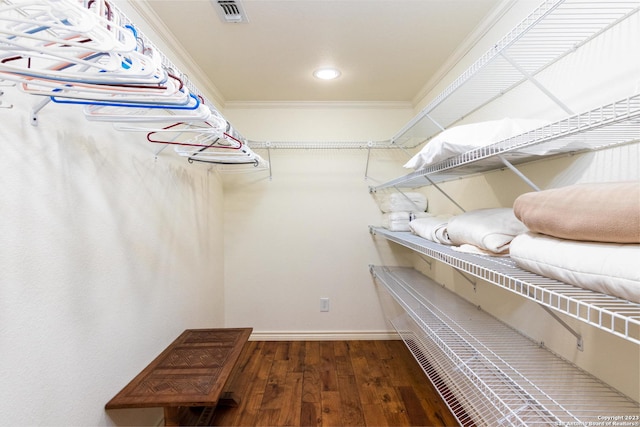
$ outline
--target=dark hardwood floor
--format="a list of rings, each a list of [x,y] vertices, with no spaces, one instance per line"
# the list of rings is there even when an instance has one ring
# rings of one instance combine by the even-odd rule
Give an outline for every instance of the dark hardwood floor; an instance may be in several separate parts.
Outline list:
[[[241,400],[237,407],[217,407],[210,425],[225,426],[454,426],[458,424],[402,341],[306,341],[282,342],[248,341],[225,388]]]

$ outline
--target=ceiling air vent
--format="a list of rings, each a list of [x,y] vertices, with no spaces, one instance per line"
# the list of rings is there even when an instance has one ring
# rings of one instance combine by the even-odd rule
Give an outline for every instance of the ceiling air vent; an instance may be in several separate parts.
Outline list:
[[[217,0],[213,2],[216,4],[216,9],[219,15],[223,22],[228,23],[245,23],[249,21],[244,10],[240,2],[236,0]]]

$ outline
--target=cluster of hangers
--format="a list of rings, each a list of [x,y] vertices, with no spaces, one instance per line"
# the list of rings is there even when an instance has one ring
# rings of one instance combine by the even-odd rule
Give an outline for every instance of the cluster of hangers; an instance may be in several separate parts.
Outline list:
[[[176,153],[193,161],[223,164],[248,164],[256,166],[265,162],[239,138],[233,136],[230,125],[215,109],[208,106],[203,98],[192,89],[187,79],[147,40],[137,30],[120,11],[104,0],[0,0],[0,80],[12,81],[23,93],[43,97],[47,102],[81,105],[85,118],[92,121],[112,122],[117,130],[145,132],[150,143],[174,146]]]

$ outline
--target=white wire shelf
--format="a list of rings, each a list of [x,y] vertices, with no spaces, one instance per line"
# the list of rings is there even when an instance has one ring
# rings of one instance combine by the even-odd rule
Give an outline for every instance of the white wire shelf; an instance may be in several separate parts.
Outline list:
[[[393,143],[410,147],[414,147],[478,109],[541,71],[632,14],[640,11],[640,3],[636,0],[617,1],[609,0],[545,0],[542,4],[465,71],[396,134],[392,139]]]
[[[373,191],[392,187],[413,188],[443,182],[478,173],[504,168],[503,159],[512,164],[519,164],[563,154],[597,150],[629,143],[640,139],[640,93],[632,96],[533,130],[529,132],[483,147],[478,148],[400,177],[372,188]]]
[[[634,343],[640,344],[640,305],[623,299],[574,286],[529,272],[518,267],[514,261],[507,257],[494,257],[457,252],[447,246],[435,243],[408,232],[394,232],[378,227],[370,227],[370,231],[373,235],[380,236],[434,259],[443,262],[469,274],[522,296],[552,310],[566,315]]]
[[[412,269],[371,266],[371,274],[404,310],[401,314],[392,314],[389,319],[462,426],[606,425],[606,417],[616,416],[619,421],[637,422],[640,411],[639,404],[596,378],[537,344],[478,308]]]
[[[375,149],[380,149],[401,148],[390,145],[390,141],[248,141],[247,144],[251,149],[284,149],[307,150],[324,150],[347,149],[352,150]]]

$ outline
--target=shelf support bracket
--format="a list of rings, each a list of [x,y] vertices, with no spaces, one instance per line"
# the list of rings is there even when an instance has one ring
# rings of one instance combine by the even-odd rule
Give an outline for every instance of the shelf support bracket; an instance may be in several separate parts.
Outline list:
[[[498,155],[498,156],[504,165],[512,171],[528,185],[536,191],[540,191],[540,188],[528,178],[511,163],[505,158],[501,155]]]
[[[454,200],[431,179],[426,175],[424,175],[424,178],[428,180],[432,186],[442,193],[446,198],[459,208],[462,212],[466,212],[467,211],[463,208]]]
[[[456,272],[467,281],[471,284],[472,284],[474,293],[476,292],[477,288],[477,282],[473,280],[463,273],[462,271],[455,267],[452,267],[455,272]]]
[[[0,99],[0,108],[5,108],[9,109],[13,108],[13,105],[11,104],[3,103],[2,99],[1,101]],[[1,89],[0,92],[0,96],[4,95],[4,93]]]
[[[51,102],[51,98],[47,97],[42,100],[42,101],[38,103],[32,108],[31,113],[31,123],[32,125],[37,127],[38,125],[38,113],[47,105]]]
[[[432,267],[432,261],[422,255],[423,254],[417,253],[419,258],[428,265],[431,270]]]
[[[154,154],[155,159],[157,160],[158,155],[164,151],[170,144],[163,144],[162,147],[157,150]],[[181,131],[180,133],[173,137],[170,142],[175,142],[180,135],[183,133]]]
[[[446,130],[445,129],[441,124],[434,119],[428,114],[425,114],[425,118],[426,117],[430,120],[442,131]]]
[[[269,166],[268,168],[269,172],[269,181],[272,181],[272,167],[270,151],[271,146],[271,142],[268,141],[264,143],[267,150],[267,159]]]
[[[541,304],[539,304],[548,314],[569,332],[577,339],[577,349],[580,351],[584,351],[584,344],[582,336],[569,325],[564,321],[555,313],[549,308]]]
[[[402,146],[398,146],[398,148],[400,148],[407,156],[409,158],[413,157],[413,156],[406,148]]]
[[[516,62],[503,52],[500,52],[500,55],[524,76],[528,80],[562,109],[569,115],[574,115],[575,113],[566,105],[558,98],[554,95],[545,87],[538,81],[536,80],[534,76],[529,73],[521,67]]]
[[[158,155],[169,145],[167,144],[163,144],[160,149],[157,150],[154,154],[155,159],[157,159]]]
[[[367,153],[367,157],[365,171],[365,180],[369,179],[368,178],[368,174],[370,158],[371,150],[373,143],[372,141],[368,141],[367,144],[367,148],[368,152]]]

